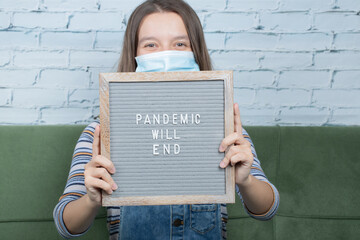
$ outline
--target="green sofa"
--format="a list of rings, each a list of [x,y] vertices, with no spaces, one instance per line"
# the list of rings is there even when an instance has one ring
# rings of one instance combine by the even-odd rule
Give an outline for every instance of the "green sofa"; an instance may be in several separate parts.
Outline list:
[[[280,206],[277,214],[271,221],[259,221],[246,216],[238,197],[236,204],[229,205],[228,239],[277,239],[281,240],[298,239],[360,239],[360,127],[245,127],[253,140],[264,170],[271,182],[276,185],[280,193]],[[0,126],[0,240],[15,239],[61,239],[56,230],[52,217],[52,211],[64,189],[75,144],[84,126],[79,125],[67,126]],[[89,233],[79,239],[108,239],[105,210],[101,210]]]

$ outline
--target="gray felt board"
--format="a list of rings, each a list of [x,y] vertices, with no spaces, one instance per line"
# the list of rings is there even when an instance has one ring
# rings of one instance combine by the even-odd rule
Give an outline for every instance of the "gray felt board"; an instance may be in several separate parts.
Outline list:
[[[115,165],[117,172],[112,176],[118,185],[118,189],[113,193],[113,197],[175,195],[220,195],[225,194],[225,171],[218,166],[225,153],[220,153],[218,149],[224,136],[224,82],[220,80],[203,81],[117,82],[109,82],[110,132],[110,156]]]

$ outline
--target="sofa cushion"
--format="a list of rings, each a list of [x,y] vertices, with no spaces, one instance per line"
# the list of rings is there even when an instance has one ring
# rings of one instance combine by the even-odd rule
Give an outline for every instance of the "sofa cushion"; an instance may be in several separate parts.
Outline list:
[[[15,237],[17,235],[25,237],[26,235],[26,239],[56,239],[52,237],[46,238],[37,238],[38,234],[42,234],[59,237],[54,224],[52,213],[55,206],[64,189],[70,167],[73,152],[76,142],[85,126],[81,125],[75,126],[61,126],[0,126],[0,150],[1,156],[0,179],[0,227],[1,239],[24,239]],[[107,234],[106,221],[104,208],[98,214],[99,219],[92,230],[93,231]],[[89,234],[86,239],[90,239],[93,234]]]
[[[333,218],[343,218],[360,217],[360,191],[356,191],[360,182],[360,176],[359,172],[360,168],[360,128],[346,127],[285,127],[281,129],[281,144],[278,174],[277,175],[277,186],[281,192],[281,206],[278,213],[282,215],[302,217]]]

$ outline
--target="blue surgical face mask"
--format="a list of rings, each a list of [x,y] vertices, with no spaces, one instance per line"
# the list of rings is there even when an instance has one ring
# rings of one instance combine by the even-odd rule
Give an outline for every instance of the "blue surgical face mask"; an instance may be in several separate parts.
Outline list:
[[[136,72],[160,72],[181,71],[199,71],[199,67],[195,60],[193,52],[187,51],[162,51],[158,52],[147,54],[135,57],[137,64]]]

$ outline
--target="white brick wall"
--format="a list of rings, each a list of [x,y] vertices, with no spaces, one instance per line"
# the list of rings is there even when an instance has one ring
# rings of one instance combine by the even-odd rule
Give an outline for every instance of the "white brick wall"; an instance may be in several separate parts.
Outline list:
[[[360,125],[360,1],[351,0],[187,0],[197,12],[203,24],[208,47],[215,69],[234,69],[234,100],[239,103],[243,124],[251,125]],[[133,10],[143,0],[0,0],[0,124],[86,124],[99,114],[98,73],[115,71],[117,62],[121,52],[122,42],[127,20]]]

